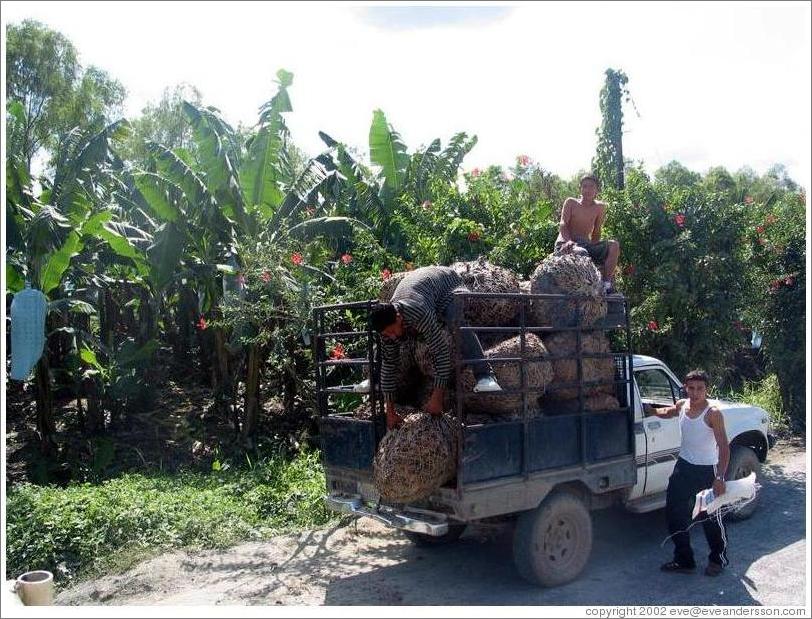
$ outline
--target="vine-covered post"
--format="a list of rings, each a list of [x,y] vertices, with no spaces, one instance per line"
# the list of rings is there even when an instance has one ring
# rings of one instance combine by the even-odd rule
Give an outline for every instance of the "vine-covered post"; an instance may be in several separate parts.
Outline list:
[[[600,93],[601,124],[596,131],[598,138],[596,155],[593,161],[593,169],[597,174],[604,186],[609,184],[620,191],[625,187],[624,175],[624,163],[622,143],[623,114],[622,109],[622,99],[629,100],[629,94],[626,86],[628,79],[624,72],[619,70],[607,69],[605,83]]]

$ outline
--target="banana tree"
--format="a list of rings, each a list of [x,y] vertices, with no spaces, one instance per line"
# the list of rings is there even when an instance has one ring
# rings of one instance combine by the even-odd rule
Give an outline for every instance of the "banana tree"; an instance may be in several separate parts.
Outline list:
[[[79,284],[83,276],[81,264],[94,264],[93,257],[102,249],[125,261],[135,271],[146,272],[144,257],[126,236],[109,201],[108,182],[112,160],[111,143],[124,135],[128,127],[126,121],[119,121],[90,136],[74,129],[61,146],[56,162],[53,179],[39,178],[42,190],[35,196],[32,180],[21,166],[17,166],[13,157],[7,163],[7,177],[14,181],[7,184],[7,221],[12,232],[7,247],[7,292],[17,292],[27,280],[38,287],[51,302],[49,306],[49,324],[56,334],[71,333],[64,314],[80,307],[80,313],[87,313],[88,304],[81,297]],[[45,447],[49,444],[55,428],[52,403],[49,350],[48,346],[36,367],[37,403],[37,427]]]
[[[398,132],[389,124],[384,113],[380,109],[373,112],[368,141],[371,167],[357,160],[345,145],[324,132],[318,133],[328,148],[332,167],[336,168],[344,181],[341,187],[340,210],[370,224],[383,244],[392,254],[407,255],[406,234],[399,222],[400,217],[407,216],[410,208],[432,198],[432,183],[440,182],[451,184],[455,183],[463,157],[475,146],[477,139],[464,133],[455,134],[443,150],[440,139],[435,139],[426,147],[410,155]]]
[[[294,174],[289,158],[289,134],[284,115],[292,110],[288,90],[294,76],[283,70],[277,74],[278,91],[260,110],[259,120],[245,144],[240,145],[237,135],[215,108],[204,108],[185,101],[184,110],[193,132],[194,149],[190,152],[150,143],[148,149],[152,156],[154,170],[141,170],[132,175],[132,183],[136,190],[132,201],[142,203],[159,224],[149,254],[157,288],[165,289],[182,278],[192,281],[200,299],[199,313],[219,318],[223,292],[221,278],[236,278],[243,267],[237,247],[241,243],[267,242],[281,250],[293,239],[307,240],[324,236],[344,234],[352,223],[347,217],[330,217],[329,206],[340,181],[340,175],[326,155],[311,159],[298,174]],[[241,364],[234,365],[227,350],[226,333],[216,321],[207,332],[214,340],[215,357],[213,383],[218,395],[233,391],[233,376]],[[249,385],[259,385],[255,375],[248,379]],[[249,368],[257,368],[260,364],[249,362]]]

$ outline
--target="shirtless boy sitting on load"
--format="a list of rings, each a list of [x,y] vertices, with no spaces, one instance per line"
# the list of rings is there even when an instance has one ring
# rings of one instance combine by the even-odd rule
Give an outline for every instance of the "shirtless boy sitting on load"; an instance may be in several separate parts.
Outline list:
[[[555,254],[578,253],[587,253],[596,265],[601,268],[606,293],[614,292],[613,281],[619,255],[619,243],[614,240],[601,240],[601,229],[605,215],[606,203],[595,200],[599,189],[598,179],[592,175],[586,175],[580,179],[581,199],[569,197],[565,201],[562,209],[558,235],[555,245]]]

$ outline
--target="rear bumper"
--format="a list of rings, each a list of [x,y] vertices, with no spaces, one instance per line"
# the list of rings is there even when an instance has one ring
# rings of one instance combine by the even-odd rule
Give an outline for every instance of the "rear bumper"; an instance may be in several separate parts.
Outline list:
[[[448,532],[448,523],[445,515],[421,510],[421,513],[404,512],[396,510],[387,506],[379,506],[375,508],[365,505],[359,496],[335,495],[326,495],[325,501],[328,508],[335,512],[357,516],[365,516],[373,518],[391,527],[432,536],[442,536]]]

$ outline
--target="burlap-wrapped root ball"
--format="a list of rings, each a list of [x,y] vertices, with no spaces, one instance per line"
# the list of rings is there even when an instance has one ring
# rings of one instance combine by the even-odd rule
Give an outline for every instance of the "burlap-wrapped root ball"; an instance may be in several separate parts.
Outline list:
[[[461,276],[465,286],[472,292],[481,293],[520,293],[519,280],[510,270],[487,262],[483,257],[476,261],[455,263],[450,266]],[[465,317],[471,326],[511,326],[520,306],[515,299],[468,299],[466,308]]]
[[[390,275],[388,279],[383,280],[378,297],[378,301],[382,303],[389,303],[398,285],[409,272],[397,272]]]
[[[610,411],[620,409],[620,404],[615,396],[603,393],[585,397],[583,403],[583,412],[606,411]],[[546,399],[546,397],[542,399],[542,410],[545,415],[555,415],[572,414],[577,413],[579,404],[577,399],[561,400]]]
[[[531,278],[531,294],[559,294],[582,295],[586,297],[577,301],[534,299],[531,313],[534,323],[539,326],[576,326],[579,306],[581,313],[581,325],[586,326],[592,325],[606,316],[607,306],[603,293],[601,275],[589,257],[571,254],[549,256],[535,270]]]
[[[548,391],[549,399],[566,400],[579,397],[576,387],[555,389],[556,384],[578,382],[578,373],[576,355],[577,337],[574,331],[563,331],[544,336],[544,343],[550,355],[567,355],[572,358],[552,360],[553,376],[553,383]],[[611,395],[615,393],[614,381],[615,367],[613,359],[609,357],[603,358],[583,357],[582,362],[582,381],[608,381],[607,383],[583,389],[583,396],[591,396],[603,393]],[[609,341],[603,333],[597,332],[581,333],[581,354],[594,353],[610,353],[611,349]]]
[[[522,403],[522,394],[501,395],[479,394],[465,399],[467,411],[497,414],[521,413]],[[522,357],[520,336],[516,336],[486,351],[486,358],[510,358],[521,357],[528,359],[543,357],[549,353],[541,339],[528,332],[525,336],[525,349]],[[525,361],[526,385],[530,390],[527,395],[528,406],[535,407],[538,399],[544,392],[553,379],[553,371],[551,363],[545,360]],[[521,363],[496,363],[492,365],[498,384],[505,390],[521,388]],[[472,370],[466,367],[462,375],[462,383],[459,388],[471,393],[476,382]]]
[[[435,417],[403,407],[396,407],[398,414],[406,416],[401,426],[388,432],[379,445],[373,464],[373,483],[384,500],[399,503],[413,502],[426,497],[455,476],[456,454],[456,422],[449,416]]]
[[[466,426],[479,425],[485,425],[493,423],[509,421],[523,420],[523,413],[520,407],[513,413],[509,414],[493,415],[485,413],[467,413],[465,419]],[[528,402],[528,417],[532,419],[541,415],[543,410],[535,402],[532,406]]]

